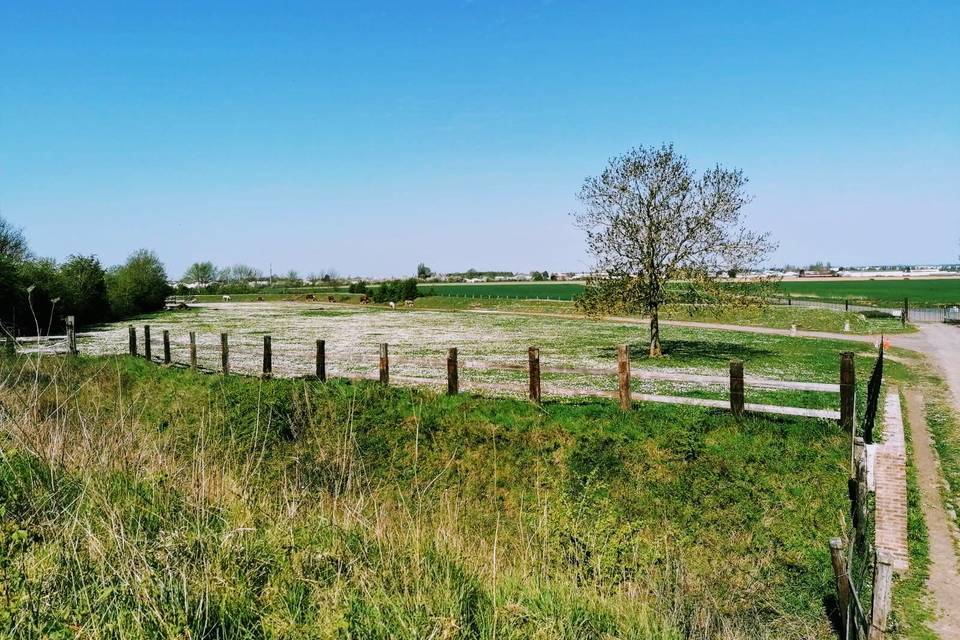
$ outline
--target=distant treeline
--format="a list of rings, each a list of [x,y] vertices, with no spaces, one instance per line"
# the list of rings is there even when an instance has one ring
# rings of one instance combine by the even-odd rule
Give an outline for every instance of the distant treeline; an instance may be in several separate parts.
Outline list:
[[[96,256],[72,255],[63,264],[51,259],[34,257],[22,232],[0,217],[0,329],[4,335],[35,335],[62,331],[66,316],[73,315],[79,326],[119,319],[162,309],[170,290],[162,263],[152,251],[144,250],[135,251],[124,264],[104,269]]]

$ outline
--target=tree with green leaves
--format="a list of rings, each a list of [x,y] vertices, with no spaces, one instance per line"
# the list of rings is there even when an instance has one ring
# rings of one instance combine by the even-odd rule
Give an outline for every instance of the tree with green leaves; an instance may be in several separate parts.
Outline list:
[[[242,264],[236,264],[229,267],[225,267],[219,270],[218,277],[222,280],[232,283],[237,284],[241,283],[246,284],[250,282],[262,279],[263,275],[260,270],[250,266]]]
[[[26,238],[23,233],[22,229],[14,226],[4,218],[0,216],[0,257],[4,257],[15,263],[20,263],[29,259],[31,255]]]
[[[118,317],[125,317],[163,309],[166,298],[170,291],[164,267],[155,253],[144,248],[133,253],[123,265],[111,269],[107,275],[107,294],[113,314]]]
[[[213,263],[209,261],[194,262],[186,271],[181,280],[196,284],[201,287],[205,287],[217,279],[217,271]]]
[[[433,271],[422,262],[417,265],[417,278],[423,280],[427,279],[433,276]]]
[[[63,307],[66,313],[74,315],[78,325],[86,325],[106,321],[112,316],[106,288],[106,274],[99,260],[94,256],[71,255],[59,268],[63,301]]]
[[[578,195],[582,207],[574,215],[577,224],[586,234],[588,252],[596,259],[595,273],[577,304],[588,314],[621,313],[642,313],[650,315],[650,356],[662,355],[659,327],[659,309],[674,296],[692,305],[754,303],[762,299],[763,289],[720,284],[715,275],[731,269],[742,271],[758,265],[775,247],[768,234],[751,232],[743,225],[743,209],[751,200],[745,189],[747,180],[741,171],[716,166],[700,173],[691,168],[687,159],[667,144],[657,148],[638,147],[611,159],[601,175],[587,178]]]

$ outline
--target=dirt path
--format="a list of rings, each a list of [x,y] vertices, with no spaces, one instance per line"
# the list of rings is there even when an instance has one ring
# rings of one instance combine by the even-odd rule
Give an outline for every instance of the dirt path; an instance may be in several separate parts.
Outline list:
[[[938,616],[932,625],[935,632],[943,639],[960,638],[960,575],[953,543],[953,533],[941,499],[939,477],[936,457],[926,425],[922,395],[917,389],[909,389],[906,393],[908,414],[914,451],[914,461],[916,466],[923,511],[928,530],[930,551],[930,570],[927,586],[936,603]]]

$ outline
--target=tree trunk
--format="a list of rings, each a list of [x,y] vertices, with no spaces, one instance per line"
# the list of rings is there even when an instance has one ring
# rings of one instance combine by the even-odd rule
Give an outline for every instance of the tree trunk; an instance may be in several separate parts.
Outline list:
[[[660,338],[658,312],[658,308],[654,307],[651,311],[650,324],[650,347],[649,352],[651,357],[660,357],[662,354]]]

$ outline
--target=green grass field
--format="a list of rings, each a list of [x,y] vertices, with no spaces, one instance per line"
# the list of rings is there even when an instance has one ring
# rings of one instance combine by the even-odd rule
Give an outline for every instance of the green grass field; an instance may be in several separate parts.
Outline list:
[[[906,296],[914,306],[948,306],[960,304],[960,279],[890,280],[857,280],[836,278],[801,281],[788,281],[780,283],[780,290],[786,295],[801,299],[840,302],[847,300],[853,303],[899,307]],[[579,282],[529,282],[525,283],[421,284],[420,289],[425,293],[438,297],[468,299],[496,299],[573,301],[583,291],[584,285]],[[263,297],[266,301],[287,299],[312,293],[319,299],[325,299],[326,295],[347,295],[341,290],[318,287],[254,293],[232,294],[232,299],[248,301]],[[220,300],[221,295],[196,295],[199,301],[210,302]]]
[[[841,278],[829,279],[802,281],[789,281],[780,283],[781,290],[794,297],[815,300],[824,300],[840,302],[848,299],[852,302],[899,307],[905,298],[909,298],[911,306],[941,306],[960,305],[960,279],[856,280]]]
[[[0,430],[0,559],[5,575],[0,632],[12,637],[265,638],[613,638],[832,638],[824,607],[834,587],[825,541],[838,530],[837,515],[845,511],[848,440],[833,422],[749,417],[738,423],[725,412],[646,403],[625,414],[613,402],[548,402],[541,409],[523,401],[444,396],[365,383],[317,382],[199,375],[122,358],[45,359],[38,379],[23,361],[4,362],[2,399],[9,415]]]
[[[116,356],[41,359],[0,359],[0,551],[5,590],[0,598],[0,636],[84,638],[495,638],[776,639],[829,638],[833,581],[825,542],[842,530],[850,440],[833,421],[750,415],[738,423],[725,411],[644,402],[625,413],[612,400],[547,399],[542,408],[518,399],[445,395],[372,383],[207,375]],[[614,344],[635,344],[634,366],[723,371],[731,358],[744,359],[751,374],[812,381],[835,381],[840,350],[856,350],[862,415],[866,377],[875,358],[869,345],[682,327],[664,327],[665,359],[644,357],[645,326],[569,318],[463,313],[422,313],[342,306],[251,304],[157,314],[149,322],[180,339],[187,329],[200,329],[202,358],[217,359],[206,339],[228,329],[236,363],[259,367],[259,340],[265,331],[275,335],[275,373],[295,342],[325,334],[333,363],[362,347],[389,336],[392,356],[441,354],[453,339],[467,356],[523,355],[525,346],[541,338],[545,361],[612,361]],[[749,401],[819,407],[836,404],[836,395],[750,389]],[[921,572],[893,603],[898,620],[925,611]],[[903,384],[915,375],[901,362],[888,361],[887,380]],[[670,392],[721,397],[721,390],[690,388]],[[924,638],[921,622],[907,637]]]
[[[914,306],[945,306],[960,304],[960,279],[862,280],[836,278],[801,281],[786,281],[780,283],[780,290],[796,298],[841,302],[847,300],[858,303],[899,307],[906,296]],[[573,300],[582,292],[584,284],[575,282],[534,282],[530,283],[506,283],[423,285],[424,290],[432,290],[436,295],[469,298],[503,298]]]

